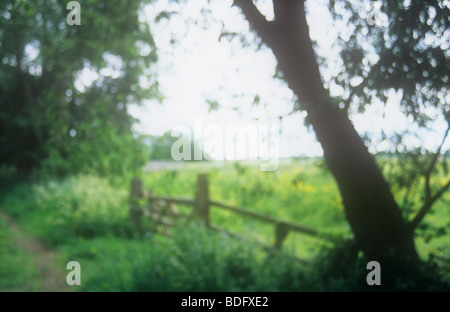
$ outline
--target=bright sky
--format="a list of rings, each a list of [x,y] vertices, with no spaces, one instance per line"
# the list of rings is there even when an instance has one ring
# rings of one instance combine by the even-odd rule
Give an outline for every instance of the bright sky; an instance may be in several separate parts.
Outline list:
[[[279,157],[303,156],[322,156],[322,150],[313,133],[303,125],[303,119],[306,114],[299,112],[284,118],[281,123],[278,116],[285,115],[291,111],[293,95],[284,82],[272,78],[275,71],[275,58],[269,50],[263,49],[256,51],[253,46],[243,49],[238,38],[217,40],[222,30],[246,34],[251,38],[247,23],[237,8],[231,7],[231,0],[213,1],[208,5],[206,0],[188,1],[189,5],[184,5],[179,14],[172,16],[170,20],[164,19],[156,24],[152,21],[161,10],[172,11],[168,0],[164,0],[147,6],[143,18],[151,22],[152,30],[158,49],[159,61],[156,67],[160,88],[165,98],[162,104],[150,100],[142,107],[131,107],[130,112],[141,121],[136,128],[137,132],[158,135],[184,125],[192,129],[199,129],[198,124],[201,120],[203,131],[192,132],[192,136],[197,139],[214,125],[225,132],[234,126],[241,125],[253,127],[257,129],[282,127],[279,139]],[[409,129],[408,119],[398,110],[399,95],[391,91],[383,118],[383,110],[381,105],[374,105],[364,114],[352,118],[359,133],[372,133],[376,139],[382,129],[387,133]],[[336,59],[332,44],[336,31],[335,27],[331,27],[331,18],[325,5],[325,1],[307,1],[310,14],[308,18],[312,38],[318,41],[319,54],[328,58],[330,65]],[[426,143],[431,147],[440,143],[443,126],[442,121],[437,121],[438,132],[427,136]],[[272,18],[271,0],[259,0],[258,6],[268,19]],[[218,110],[208,113],[208,100],[216,101],[221,105]],[[325,78],[330,76],[333,70],[332,64],[327,71],[321,70]],[[258,139],[263,143],[267,133],[260,129]],[[261,100],[258,106],[251,105],[257,93]],[[201,14],[202,8],[211,8],[211,14]],[[377,149],[381,150],[387,147],[382,143],[377,145]],[[341,91],[332,87],[331,92],[337,94]],[[178,12],[179,7],[175,5],[173,9]],[[421,144],[412,140],[410,144]],[[259,152],[258,156],[267,157]],[[371,147],[373,153],[375,148]]]

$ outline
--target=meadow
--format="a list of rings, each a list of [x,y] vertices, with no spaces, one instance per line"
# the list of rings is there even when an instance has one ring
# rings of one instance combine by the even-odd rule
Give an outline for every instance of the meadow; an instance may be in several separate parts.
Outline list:
[[[273,228],[257,221],[212,208],[211,223],[249,239],[243,240],[233,239],[221,233],[208,231],[195,223],[186,223],[175,230],[172,238],[146,233],[138,235],[129,220],[129,178],[103,178],[93,175],[81,175],[61,180],[31,181],[7,180],[7,176],[2,177],[1,209],[14,219],[27,233],[43,241],[49,249],[57,253],[55,265],[64,268],[66,263],[73,260],[79,261],[82,268],[82,285],[76,290],[93,291],[305,291],[365,290],[366,259],[361,255],[353,262],[344,247],[351,242],[352,235],[346,221],[337,186],[320,159],[303,159],[282,162],[276,172],[261,172],[258,163],[241,163],[192,162],[174,170],[169,168],[141,173],[145,188],[159,195],[184,196],[193,198],[197,173],[207,173],[211,198],[271,216],[310,227],[335,238],[336,245],[299,234],[289,234],[281,252],[268,252],[259,248],[258,242],[269,245],[273,243]],[[39,283],[29,282],[44,278],[35,267],[35,260],[25,251],[17,247],[5,220],[0,221],[0,290],[39,290]],[[450,238],[446,235],[434,237],[425,232],[415,240],[421,256],[424,260],[442,259],[429,265],[440,264],[441,279],[449,283]],[[438,202],[426,220],[430,228],[448,223],[450,218],[447,209],[450,193],[444,199]],[[406,282],[399,282],[398,289],[409,287]]]

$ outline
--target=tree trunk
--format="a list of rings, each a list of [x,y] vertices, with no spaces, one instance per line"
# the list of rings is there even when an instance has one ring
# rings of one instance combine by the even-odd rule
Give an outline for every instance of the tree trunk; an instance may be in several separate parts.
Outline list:
[[[403,219],[389,187],[376,163],[346,114],[334,104],[328,92],[324,87],[310,38],[304,10],[303,1],[288,0],[274,1],[276,22],[267,22],[251,1],[235,1],[250,23],[264,42],[271,48],[277,59],[279,68],[284,75],[283,77],[298,98],[302,106],[306,111],[317,137],[323,148],[325,160],[339,187],[345,209],[346,216],[354,235],[357,246],[372,260],[379,261],[382,267],[398,268],[402,266],[400,255],[417,261],[418,257],[413,240],[413,233]]]

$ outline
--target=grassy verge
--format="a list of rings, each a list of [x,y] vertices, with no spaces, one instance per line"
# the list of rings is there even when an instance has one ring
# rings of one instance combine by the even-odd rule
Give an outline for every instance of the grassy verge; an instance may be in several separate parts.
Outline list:
[[[21,183],[11,186],[1,197],[0,205],[30,233],[44,240],[48,247],[58,250],[60,262],[80,261],[82,272],[82,284],[79,290],[90,291],[326,291],[368,290],[365,281],[367,259],[360,257],[351,260],[347,249],[308,248],[316,243],[304,244],[298,237],[290,236],[286,246],[285,254],[275,254],[271,256],[250,243],[237,241],[217,233],[208,232],[194,225],[188,225],[175,231],[173,240],[149,234],[144,237],[138,237],[131,228],[128,218],[128,183],[113,185],[105,179],[90,175],[74,177],[61,181],[51,181],[36,183]],[[270,179],[261,172],[239,165],[233,165],[226,170],[208,168],[211,181],[211,193],[214,198],[277,217],[319,228],[325,232],[345,235],[349,232],[331,178],[316,166],[286,169],[272,175]],[[14,248],[10,234],[6,226],[0,223],[0,288],[34,290],[26,287],[37,275],[30,267],[24,254]],[[157,194],[193,196],[196,173],[205,169],[199,168],[185,168],[182,172],[172,171],[155,172],[145,177],[147,185],[152,187]],[[243,231],[270,240],[273,236],[273,230],[245,220],[238,221],[229,215],[213,215],[214,222],[229,230]],[[299,247],[301,255],[309,255],[309,265],[292,259],[292,251]],[[448,246],[448,237],[444,236],[438,246]],[[406,289],[409,285],[400,281],[398,289]],[[431,240],[426,246],[433,244],[435,240]]]
[[[41,290],[39,283],[34,282],[39,278],[39,273],[35,265],[34,261],[30,258],[26,252],[15,245],[13,236],[6,221],[0,216],[0,291],[37,291]]]

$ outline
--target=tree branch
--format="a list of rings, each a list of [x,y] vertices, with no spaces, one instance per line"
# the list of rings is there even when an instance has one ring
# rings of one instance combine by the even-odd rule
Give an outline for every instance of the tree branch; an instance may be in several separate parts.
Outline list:
[[[433,204],[450,188],[450,179],[437,193],[428,200],[425,203],[410,223],[410,227],[414,230],[420,223],[424,218],[426,214],[430,211]]]
[[[433,195],[431,195],[431,189],[430,184],[431,174],[436,166],[437,160],[441,153],[442,148],[447,138],[450,131],[450,122],[449,120],[447,129],[444,134],[442,141],[432,159],[427,169],[424,174],[425,180],[425,202],[419,211],[409,224],[413,230],[418,226],[425,216],[430,210],[432,206],[450,187],[450,180],[441,188]]]
[[[239,7],[249,23],[250,23],[251,27],[255,29],[258,35],[265,43],[269,44],[271,41],[270,34],[272,27],[271,23],[267,21],[263,14],[260,12],[253,2],[253,0],[234,0],[233,5]]]
[[[434,169],[436,165],[437,160],[440,156],[441,150],[445,142],[450,130],[450,123],[449,121],[447,129],[443,137],[442,141],[432,159],[429,166],[425,172],[424,174],[425,178],[425,191],[427,199],[431,198],[430,180],[431,174]]]

